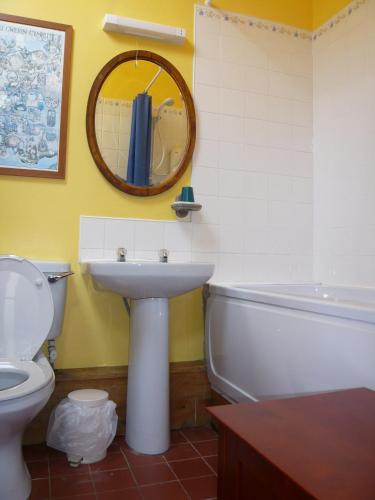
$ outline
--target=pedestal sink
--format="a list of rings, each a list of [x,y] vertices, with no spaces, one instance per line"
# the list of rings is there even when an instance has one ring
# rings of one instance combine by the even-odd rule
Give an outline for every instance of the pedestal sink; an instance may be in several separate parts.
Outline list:
[[[166,263],[147,261],[136,261],[120,262],[100,260],[92,260],[85,263],[97,289],[115,292],[131,300],[130,329],[130,339],[126,420],[126,440],[130,447],[141,453],[160,454],[169,448],[170,431],[169,424],[169,359],[168,298],[183,294],[203,285],[213,275],[214,265],[201,263]]]

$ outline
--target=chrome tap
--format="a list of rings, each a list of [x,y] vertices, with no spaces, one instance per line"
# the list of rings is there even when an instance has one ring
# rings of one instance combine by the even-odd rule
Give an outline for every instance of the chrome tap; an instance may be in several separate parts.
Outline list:
[[[120,262],[124,262],[126,261],[126,257],[127,251],[125,248],[121,247],[117,249],[117,261]]]
[[[159,255],[159,261],[163,263],[167,263],[168,261],[168,250],[166,249],[160,249],[158,253]]]

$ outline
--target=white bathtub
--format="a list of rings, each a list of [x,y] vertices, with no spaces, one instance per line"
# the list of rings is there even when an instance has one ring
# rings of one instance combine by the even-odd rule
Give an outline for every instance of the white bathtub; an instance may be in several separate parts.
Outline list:
[[[357,387],[367,387],[375,390],[375,289],[317,285],[268,285],[235,283],[220,285],[210,285],[206,311],[205,342],[208,373],[212,388],[232,401],[260,400],[285,397]]]

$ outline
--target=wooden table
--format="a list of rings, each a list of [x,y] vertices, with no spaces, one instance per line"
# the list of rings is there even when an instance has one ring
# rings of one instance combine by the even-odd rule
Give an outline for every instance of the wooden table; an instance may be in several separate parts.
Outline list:
[[[375,499],[375,392],[367,389],[354,389],[311,396],[255,403],[210,407],[209,411],[219,424],[219,447],[218,500],[292,500],[296,499],[359,500]]]

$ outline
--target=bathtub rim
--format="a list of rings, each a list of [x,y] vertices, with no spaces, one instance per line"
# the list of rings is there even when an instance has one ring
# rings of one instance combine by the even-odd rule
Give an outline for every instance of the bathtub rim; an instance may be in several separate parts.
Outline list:
[[[335,288],[368,290],[373,292],[375,297],[375,287],[328,284],[319,282],[283,283],[249,282],[221,282],[209,283],[207,292],[208,296],[213,295],[217,295],[235,299],[254,302],[278,307],[311,312],[351,320],[375,324],[375,308],[368,305],[361,305],[357,303],[326,301],[312,297],[301,296],[285,293],[254,290],[250,288],[241,288],[241,285],[246,287],[271,286],[325,286]]]

